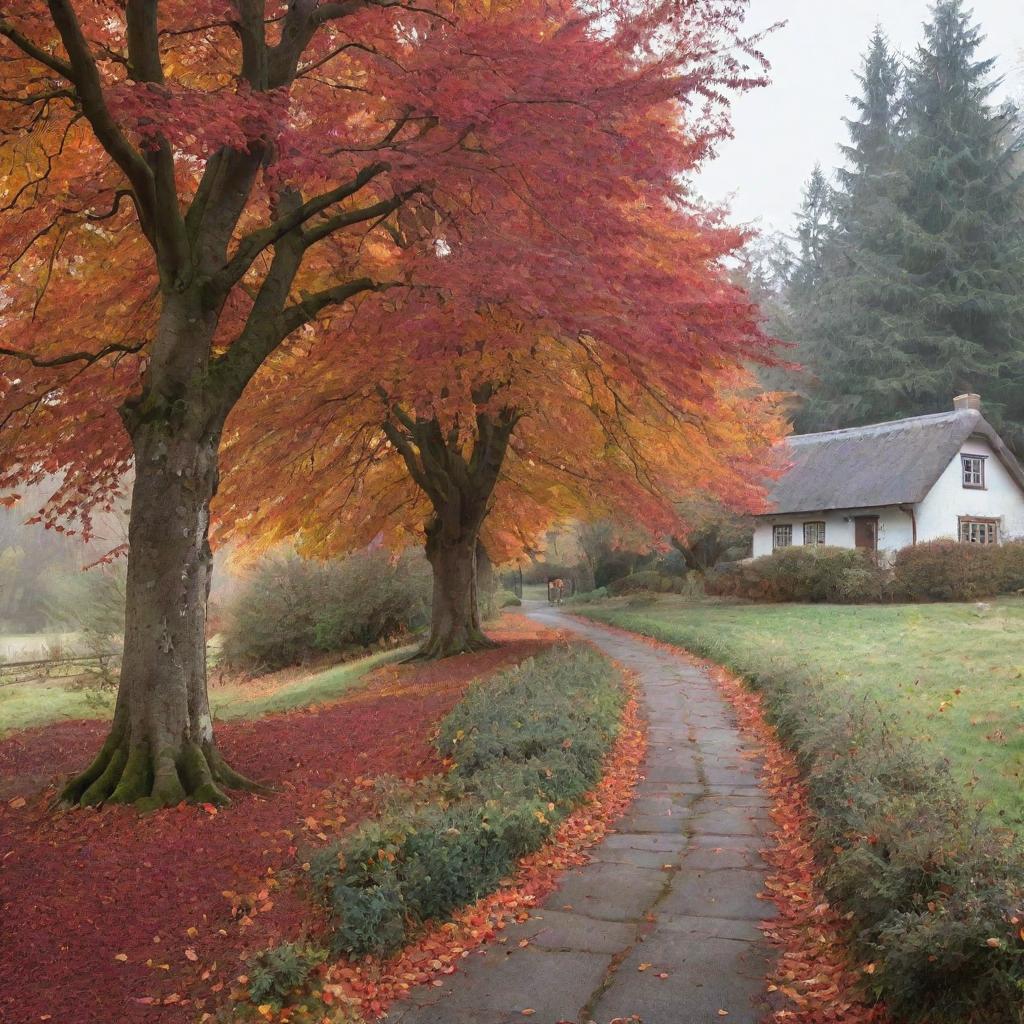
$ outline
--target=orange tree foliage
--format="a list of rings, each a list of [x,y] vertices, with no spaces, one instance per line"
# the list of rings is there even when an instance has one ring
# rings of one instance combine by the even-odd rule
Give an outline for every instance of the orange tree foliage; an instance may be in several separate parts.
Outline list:
[[[601,261],[641,213],[630,204],[675,191],[675,172],[703,156],[725,130],[725,95],[758,80],[759,56],[738,33],[746,3],[703,0],[612,0],[597,7],[568,0],[503,3],[477,0],[25,0],[0,10],[0,281],[4,343],[0,351],[0,496],[9,501],[18,486],[56,474],[61,484],[42,516],[60,529],[110,501],[129,466],[133,469],[125,653],[112,733],[96,760],[65,792],[69,801],[139,800],[166,805],[187,795],[222,801],[222,787],[245,784],[216,751],[206,692],[205,616],[212,561],[207,534],[225,422],[266,360],[330,359],[328,345],[344,366],[354,335],[336,328],[359,314],[401,308],[422,321],[414,329],[397,318],[372,344],[413,365],[440,364],[448,342],[422,330],[432,308],[464,318],[495,302],[507,318],[557,322],[556,336],[578,336],[561,312],[578,298],[610,328],[624,316],[618,296],[647,288],[646,273]],[[689,132],[674,126],[687,107],[695,111]],[[671,339],[664,331],[649,340],[664,349]]]
[[[480,643],[472,592],[477,536],[498,562],[519,555],[554,518],[624,515],[663,538],[686,528],[678,514],[680,500],[698,493],[729,509],[757,510],[768,450],[781,429],[773,403],[755,385],[747,364],[772,358],[749,299],[729,282],[720,263],[743,237],[700,212],[672,180],[698,152],[675,138],[689,128],[664,125],[666,174],[657,181],[629,179],[617,232],[578,238],[579,260],[547,265],[553,237],[483,281],[471,277],[460,264],[494,244],[488,236],[446,240],[438,271],[447,275],[435,291],[401,293],[333,322],[304,349],[271,359],[253,383],[252,398],[230,422],[225,445],[225,483],[216,508],[227,530],[271,543],[298,536],[308,551],[323,554],[353,549],[381,536],[396,548],[426,534],[427,552],[435,570],[434,626],[426,652],[447,655]],[[549,292],[542,306],[514,303],[508,279],[536,275]],[[399,333],[408,342],[399,348],[388,341]]]

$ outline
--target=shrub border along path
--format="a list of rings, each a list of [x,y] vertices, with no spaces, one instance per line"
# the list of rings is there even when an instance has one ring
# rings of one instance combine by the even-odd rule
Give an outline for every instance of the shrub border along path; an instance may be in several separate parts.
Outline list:
[[[501,1024],[528,1016],[544,1022],[631,1019],[633,1014],[653,1023],[683,1019],[696,1024],[722,1020],[736,1024],[755,1024],[763,1015],[768,950],[757,923],[772,912],[772,903],[759,898],[766,870],[758,857],[768,826],[768,800],[758,787],[754,750],[741,739],[728,708],[708,674],[675,653],[656,650],[637,638],[542,611],[531,616],[545,625],[565,626],[635,673],[650,722],[650,747],[635,801],[612,835],[592,851],[592,863],[567,871],[548,900],[527,919],[505,930],[504,947],[467,960],[462,976],[449,986],[411,993],[409,1005],[392,1007],[388,1019],[399,1024]]]
[[[967,803],[945,766],[922,754],[878,708],[862,703],[836,704],[811,675],[793,670],[750,670],[745,670],[768,720],[799,760],[811,817],[808,832],[822,863],[821,884],[848,923],[851,946],[862,960],[864,980],[900,1020],[956,1024],[1024,1024],[1020,990],[1024,975],[1024,851],[1009,832],[991,829]],[[716,637],[649,621],[637,627],[672,644],[682,643],[721,664],[730,664],[731,650]],[[629,616],[602,609],[587,612],[602,621],[613,616],[626,627],[634,625]]]

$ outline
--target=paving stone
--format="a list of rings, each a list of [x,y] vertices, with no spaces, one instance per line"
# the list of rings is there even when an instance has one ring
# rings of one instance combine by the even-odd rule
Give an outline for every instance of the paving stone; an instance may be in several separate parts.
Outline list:
[[[765,1011],[763,978],[769,951],[757,923],[773,913],[773,904],[757,899],[766,871],[759,852],[767,841],[769,803],[757,785],[759,762],[741,755],[751,748],[738,734],[731,710],[703,670],[670,653],[545,608],[529,612],[541,621],[580,634],[638,673],[649,723],[649,752],[633,805],[604,842],[590,851],[590,862],[565,874],[557,890],[525,921],[507,927],[504,944],[494,944],[460,962],[460,970],[440,988],[415,989],[408,1002],[396,1004],[389,1013],[389,1024],[509,1024],[523,1020],[522,1010],[532,1007],[535,1024],[598,1021],[637,1014],[648,1024],[756,1024]]]
[[[658,917],[670,918],[676,915],[714,917],[760,921],[774,915],[774,903],[756,898],[763,887],[764,871],[743,868],[728,868],[720,870],[684,870],[677,875],[671,890],[657,906]]]
[[[597,919],[615,921],[638,921],[659,896],[666,885],[666,875],[662,869],[602,863],[593,863],[585,867],[566,873],[551,898],[551,904],[560,908],[570,904],[574,911]]]
[[[755,1024],[763,1019],[763,978],[766,967],[765,955],[755,944],[722,938],[695,937],[692,933],[665,931],[637,946],[616,971],[614,983],[597,999],[590,1016],[601,1024],[615,1018],[639,1014],[645,1024]],[[638,970],[640,963],[652,963],[651,967],[642,972]],[[727,1017],[720,1016],[721,1010],[727,1010]],[[658,977],[662,972],[669,975],[663,979]]]
[[[621,922],[593,919],[579,913],[554,910],[545,908],[529,921],[530,931],[521,935],[518,930],[505,929],[511,940],[527,936],[532,944],[542,949],[566,950],[596,953],[615,954],[631,946],[637,940],[637,924],[630,922]]]
[[[523,1021],[523,1009],[535,1009],[534,1019],[540,1022],[575,1021],[580,1010],[601,985],[612,958],[605,954],[548,950],[529,947],[508,954],[477,959],[464,971],[450,977],[439,999],[427,1006],[417,1007],[398,1019],[403,1024],[503,1024],[507,1021]]]

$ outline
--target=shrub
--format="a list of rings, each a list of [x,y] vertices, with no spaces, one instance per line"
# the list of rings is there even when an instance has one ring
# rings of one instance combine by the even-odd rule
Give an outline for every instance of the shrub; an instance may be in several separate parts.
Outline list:
[[[246,961],[249,1000],[255,1004],[269,1004],[279,1011],[283,1005],[304,993],[313,969],[327,959],[327,951],[310,945],[287,942],[258,953]]]
[[[815,816],[817,847],[827,896],[849,919],[855,956],[877,966],[869,982],[897,1020],[939,1024],[1024,1024],[1024,851],[1019,840],[986,824],[942,763],[908,742],[898,722],[869,700],[840,707],[811,675],[778,669],[762,658],[754,668],[747,654],[736,652],[720,639],[687,627],[647,620],[645,631],[740,672],[764,695],[766,712],[783,740],[795,751]]]
[[[852,602],[882,599],[885,589],[886,573],[860,550],[831,547],[793,546],[753,560],[720,566],[709,574],[706,581],[706,590],[710,595],[766,601],[835,602]]]
[[[495,603],[498,609],[502,609],[508,607],[519,607],[523,604],[521,600],[514,592],[506,590],[499,590],[495,598]]]
[[[909,600],[968,600],[997,593],[998,585],[993,556],[998,553],[999,548],[962,543],[952,540],[937,540],[904,548],[897,553],[894,563],[894,585],[898,595]]]
[[[381,820],[363,825],[352,836],[311,857],[310,881],[328,911],[335,954],[389,953],[402,946],[410,929],[491,892],[521,857],[539,848],[600,777],[602,763],[617,730],[623,695],[612,664],[588,647],[576,647],[542,655],[473,688],[441,724],[436,744],[441,754],[452,759],[453,768],[429,803],[422,804],[413,789],[404,803],[393,804]]]
[[[421,627],[427,620],[431,579],[429,565],[420,553],[408,552],[395,560],[383,549],[358,553],[345,559],[323,562],[303,559],[292,553],[272,556],[259,563],[232,607],[224,637],[224,659],[231,665],[255,671],[277,669],[302,662],[319,653],[345,651],[387,641]]]
[[[614,596],[621,596],[641,592],[665,593],[680,592],[685,581],[682,576],[671,576],[655,570],[643,570],[620,578],[610,583],[607,588],[607,592]]]

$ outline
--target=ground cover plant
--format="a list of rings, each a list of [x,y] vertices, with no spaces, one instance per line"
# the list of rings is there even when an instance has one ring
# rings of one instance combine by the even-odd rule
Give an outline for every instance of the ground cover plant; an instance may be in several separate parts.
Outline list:
[[[787,608],[788,621],[759,622],[742,614],[770,617],[777,609],[649,606],[637,611],[606,606],[589,607],[583,613],[684,647],[742,675],[763,695],[766,713],[784,741],[796,752],[816,821],[816,846],[824,868],[823,889],[849,919],[854,950],[864,960],[869,987],[883,997],[896,1017],[910,1021],[987,1022],[1024,1020],[1021,998],[1024,975],[1024,858],[1020,836],[1002,825],[1011,808],[981,804],[955,773],[935,740],[916,743],[908,729],[915,723],[874,677],[876,700],[868,683],[850,684],[851,647],[859,644],[862,659],[878,653],[863,645],[872,620],[863,613],[892,616],[897,609],[829,609],[828,616],[849,613],[841,637],[816,610]],[[942,613],[944,621],[932,623],[932,629],[956,634],[962,649],[969,626],[962,620],[957,631],[953,608],[905,610]],[[907,645],[898,632],[887,637],[892,655],[905,657]],[[939,659],[918,648],[922,673]],[[827,672],[829,644],[840,645],[844,648]],[[821,647],[800,646],[809,632]],[[763,628],[776,637],[775,645],[764,644]],[[887,623],[875,619],[875,642]],[[976,677],[967,675],[956,699]]]
[[[246,797],[221,810],[185,805],[141,817],[130,809],[108,807],[99,812],[52,815],[49,809],[59,777],[73,771],[106,729],[102,721],[70,721],[9,735],[0,741],[0,772],[5,788],[0,804],[0,854],[4,875],[4,934],[18,936],[18,942],[0,943],[0,1018],[12,1024],[37,1024],[43,1015],[66,1021],[73,1005],[75,1024],[106,1024],[120,1020],[190,1024],[228,994],[248,955],[299,935],[314,920],[296,848],[326,841],[378,809],[374,780],[381,776],[415,779],[443,768],[428,734],[474,679],[539,653],[551,637],[521,620],[505,621],[495,629],[504,646],[444,665],[380,666],[373,676],[329,699],[318,692],[315,707],[222,722],[224,747],[242,768],[266,767],[281,781],[273,795]]]
[[[586,646],[574,646],[530,660],[474,688],[442,722],[436,742],[438,753],[453,763],[442,787],[423,804],[413,792],[380,820],[371,822],[337,845],[322,850],[312,861],[311,882],[328,912],[334,954],[391,954],[404,943],[410,931],[492,891],[520,858],[538,849],[599,779],[603,761],[614,741],[625,696],[619,675],[606,658]]]

